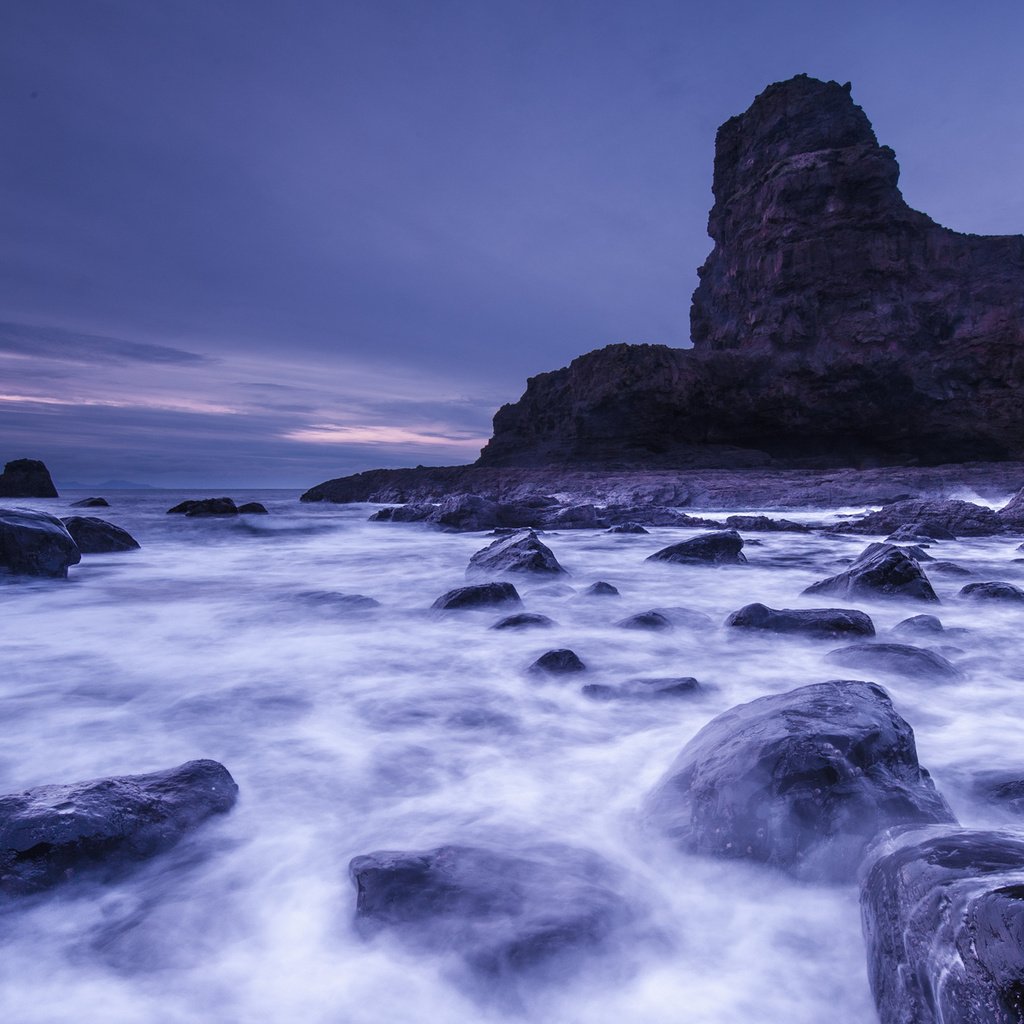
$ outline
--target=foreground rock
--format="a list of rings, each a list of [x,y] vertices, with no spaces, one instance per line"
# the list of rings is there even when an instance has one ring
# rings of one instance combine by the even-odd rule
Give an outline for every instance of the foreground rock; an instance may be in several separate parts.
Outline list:
[[[760,603],[748,605],[733,613],[725,620],[727,626],[781,633],[796,633],[815,638],[834,638],[846,635],[875,636],[875,629],[870,617],[861,611],[850,609],[772,609]]]
[[[534,674],[560,675],[578,673],[586,670],[586,666],[574,651],[570,649],[554,649],[543,654],[530,665],[528,671]]]
[[[78,547],[60,519],[46,513],[25,509],[8,508],[0,510],[0,568],[12,574],[62,578],[66,578],[69,566],[80,563],[81,557]]]
[[[867,949],[868,973],[881,1024],[1020,1024],[1024,1013],[1024,836],[1010,833],[929,827],[887,834],[873,848],[866,863],[861,890],[862,919]]]
[[[94,517],[72,516],[61,520],[81,552],[85,554],[118,552],[138,549],[140,545],[127,531],[104,520]]]
[[[49,785],[0,798],[0,891],[11,896],[44,890],[87,871],[110,877],[130,865],[167,850],[213,814],[226,812],[234,805],[239,789],[225,767],[214,761],[198,759],[164,771],[142,775],[104,778],[68,785]]]
[[[909,598],[917,600],[937,602],[938,598],[919,564],[904,551],[893,545],[877,543],[868,546],[846,571],[811,585],[804,590],[805,594],[827,593],[849,598],[864,597]]]
[[[705,534],[667,547],[648,557],[646,561],[662,561],[681,564],[746,564],[746,558],[742,555],[743,540],[735,530],[729,530]]]
[[[571,847],[553,844],[528,848],[517,854],[479,847],[452,845],[421,851],[379,851],[352,859],[348,870],[356,888],[356,925],[367,938],[385,930],[419,953],[456,955],[469,976],[488,986],[528,975],[534,981],[548,974],[555,979],[601,950],[619,926],[626,924],[632,916],[625,900],[614,890],[614,875],[609,865],[594,854]]]
[[[886,692],[875,684],[856,681],[831,681],[761,698],[717,716],[688,743],[646,803],[649,822],[685,850],[729,858],[748,858],[777,866],[802,879],[844,881],[853,878],[867,843],[882,829],[893,825],[954,822],[953,815],[918,762],[912,728],[896,713]]]
[[[843,667],[861,669],[870,672],[891,672],[900,675],[935,681],[944,681],[962,678],[962,673],[944,657],[933,651],[905,644],[891,643],[863,643],[853,645],[830,652],[827,656],[828,660]]]
[[[501,574],[506,573],[529,573],[553,575],[566,574],[550,549],[541,542],[534,531],[529,530],[498,539],[471,556],[466,574],[479,573]]]
[[[46,467],[42,461],[27,459],[9,461],[0,475],[0,498],[55,498],[59,496]]]
[[[451,610],[512,605],[521,605],[521,600],[516,589],[510,582],[493,582],[457,588],[448,592],[437,599],[431,607],[437,610]]]
[[[1024,602],[1024,590],[1010,583],[999,581],[989,581],[969,584],[965,585],[959,592],[959,597],[975,600],[986,600],[1017,603]]]

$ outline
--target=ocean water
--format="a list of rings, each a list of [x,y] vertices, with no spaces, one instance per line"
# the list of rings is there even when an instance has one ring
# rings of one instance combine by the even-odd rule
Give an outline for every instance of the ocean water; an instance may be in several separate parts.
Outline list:
[[[733,705],[807,683],[858,674],[823,660],[838,643],[725,630],[728,613],[754,600],[780,608],[844,603],[799,596],[805,586],[837,571],[873,538],[751,533],[747,567],[694,568],[644,562],[646,556],[694,531],[658,528],[645,537],[565,530],[543,537],[570,574],[557,589],[544,580],[516,582],[526,608],[556,620],[550,630],[493,631],[498,609],[440,615],[429,608],[438,595],[464,583],[467,559],[491,539],[481,534],[444,534],[416,524],[368,524],[371,506],[301,505],[296,491],[235,493],[267,504],[270,516],[190,520],[164,511],[193,492],[111,492],[111,509],[83,510],[127,528],[143,545],[138,552],[85,556],[66,581],[0,582],[0,634],[2,638],[0,794],[44,784],[158,770],[197,757],[222,761],[241,787],[237,807],[115,885],[81,883],[0,906],[0,1020],[21,1024],[103,1020],[105,1024],[475,1022],[517,1019],[556,1024],[722,1024],[729,1021],[866,1024],[876,1019],[868,987],[855,886],[804,885],[764,866],[683,855],[643,829],[640,805],[681,748],[710,718]],[[481,1000],[454,982],[444,950],[415,953],[385,937],[365,940],[354,927],[355,892],[346,868],[353,855],[476,842],[511,850],[553,841],[592,850],[611,863],[639,924],[565,978],[524,988],[516,1007]],[[956,600],[965,579],[932,575],[943,605],[858,601],[882,634],[899,620],[925,610],[968,632],[934,644],[964,672],[963,681],[940,683],[876,674],[916,733],[920,756],[965,826],[1014,825],[1007,812],[971,796],[972,772],[1024,768],[1019,738],[1024,712],[1024,609]],[[1018,537],[936,543],[931,552],[989,578],[1024,584]],[[635,676],[696,676],[703,690],[688,698],[635,703],[590,701],[580,693],[583,682],[614,683]],[[669,606],[709,616],[666,632],[630,632],[614,624],[631,613]],[[524,670],[540,653],[570,646],[589,667],[585,675],[540,680]],[[331,594],[363,594],[381,603],[367,612],[341,608]],[[578,592],[598,579],[619,587],[620,598],[583,599]],[[22,504],[65,515],[76,495]],[[807,522],[831,521],[836,509],[788,515]]]

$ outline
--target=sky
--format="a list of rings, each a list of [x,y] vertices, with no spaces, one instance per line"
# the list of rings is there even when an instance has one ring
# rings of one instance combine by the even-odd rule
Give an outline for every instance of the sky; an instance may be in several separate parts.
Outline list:
[[[802,73],[853,84],[853,96],[900,161],[905,199],[950,228],[984,234],[1024,233],[1024,4],[1017,2],[865,2],[481,0],[3,0],[0,11],[0,459],[42,458],[58,483],[129,480],[165,487],[305,486],[377,466],[463,464],[476,458],[497,407],[520,397],[527,378],[612,342],[689,343],[689,303],[705,256],[715,130],[771,82]]]

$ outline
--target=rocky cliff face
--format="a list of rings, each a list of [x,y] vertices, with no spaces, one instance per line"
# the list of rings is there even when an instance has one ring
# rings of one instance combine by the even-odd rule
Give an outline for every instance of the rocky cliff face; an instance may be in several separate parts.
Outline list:
[[[583,356],[564,369],[531,378],[522,400],[499,411],[479,465],[536,465],[550,463],[744,466],[769,460],[831,464],[1021,458],[1024,448],[1024,236],[983,237],[952,232],[906,205],[897,187],[899,169],[892,149],[879,145],[866,115],[851,99],[850,87],[800,76],[768,87],[745,113],[726,121],[717,134],[710,233],[716,245],[702,268],[690,315],[694,350],[617,345]]]

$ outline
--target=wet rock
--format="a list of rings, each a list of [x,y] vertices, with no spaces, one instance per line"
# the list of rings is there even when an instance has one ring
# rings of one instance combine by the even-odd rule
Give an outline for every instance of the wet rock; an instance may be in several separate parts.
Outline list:
[[[775,520],[765,516],[734,515],[726,518],[725,522],[732,529],[747,532],[782,532],[805,533],[811,532],[811,527],[784,519]]]
[[[930,563],[928,567],[929,573],[940,575],[955,577],[965,577],[975,575],[972,571],[952,561],[939,560]]]
[[[989,536],[1003,532],[1005,524],[998,514],[988,507],[960,500],[927,500],[916,499],[889,504],[846,527],[847,532],[863,534],[891,534],[895,531],[911,528],[914,533],[936,539],[955,539],[960,536]]]
[[[937,540],[956,539],[949,531],[932,523],[915,524],[905,523],[886,538],[887,542],[919,545],[932,543]]]
[[[673,508],[656,505],[632,505],[626,506],[613,504],[605,507],[604,516],[616,525],[627,525],[647,527],[687,527],[709,529],[721,529],[721,523],[706,518],[689,515]]]
[[[682,564],[743,564],[747,561],[742,554],[743,540],[735,530],[730,530],[705,534],[667,547],[648,557],[646,561],[663,561]]]
[[[922,614],[903,619],[892,628],[892,633],[922,636],[941,634],[945,632],[942,622],[937,616]]]
[[[599,515],[595,506],[588,504],[566,507],[550,517],[546,517],[544,521],[547,527],[553,529],[603,529],[608,527],[608,520]]]
[[[242,504],[237,510],[239,514],[250,514],[265,515],[269,512],[262,503],[254,501]]]
[[[620,596],[620,593],[616,587],[604,581],[597,581],[589,586],[583,591],[581,596],[589,597],[610,596]]]
[[[1002,522],[1010,527],[1017,528],[1024,527],[1024,487],[1022,487],[1005,506],[1000,509],[997,514]]]
[[[450,530],[471,532],[487,530],[499,525],[498,503],[473,494],[460,494],[447,499],[429,516],[429,521]]]
[[[109,507],[109,503],[105,498],[99,497],[87,497],[71,503],[70,507],[75,508],[88,508]]]
[[[436,507],[432,504],[408,504],[406,505],[379,509],[368,517],[368,521],[375,522],[391,522],[400,523],[421,522],[425,521],[436,512]]]
[[[994,770],[976,773],[972,781],[972,792],[986,801],[998,804],[1014,814],[1024,814],[1024,770],[1012,772]]]
[[[668,617],[655,610],[649,610],[628,617],[616,623],[617,627],[635,630],[659,631],[673,629],[673,624]]]
[[[449,610],[507,605],[520,605],[521,601],[516,589],[511,583],[501,582],[488,583],[457,588],[439,597],[432,605],[432,609]]]
[[[649,532],[645,527],[635,522],[627,522],[609,528],[606,532],[613,534],[648,534]]]
[[[546,652],[530,665],[529,669],[530,673],[543,673],[555,675],[574,673],[586,670],[586,666],[578,656],[571,649],[557,649]]]
[[[552,843],[513,853],[474,846],[449,845],[423,851],[379,851],[352,859],[348,870],[356,888],[356,925],[367,938],[385,930],[418,952],[456,955],[470,976],[489,985],[527,975],[532,981],[552,970],[554,978],[602,948],[608,938],[632,917],[625,900],[615,892],[612,868],[594,853]]]
[[[517,573],[532,573],[556,575],[566,573],[550,549],[541,542],[534,531],[529,530],[496,540],[486,547],[476,552],[470,559],[467,573],[482,572],[496,574],[512,572]]]
[[[868,546],[846,571],[811,585],[804,590],[804,594],[828,593],[846,597],[880,597],[907,598],[937,602],[938,598],[919,564],[899,548],[889,544],[877,543]]]
[[[359,594],[348,594],[330,591],[307,591],[298,595],[305,603],[325,611],[344,613],[366,611],[379,607],[381,602],[371,597]]]
[[[118,552],[138,549],[140,545],[127,531],[104,520],[94,517],[72,516],[61,520],[82,554]]]
[[[59,496],[46,467],[42,461],[27,459],[20,459],[7,462],[0,477],[0,498],[55,498]]]
[[[658,613],[668,619],[674,626],[678,626],[693,630],[703,631],[716,628],[716,623],[705,613],[681,606],[670,606],[653,609]]]
[[[909,645],[890,643],[863,643],[852,645],[829,652],[827,660],[847,668],[863,669],[872,672],[890,672],[909,677],[942,681],[962,678],[962,673],[943,656],[933,651]]]
[[[903,550],[912,558],[919,562],[931,562],[935,560],[926,550],[919,545],[904,545]]]
[[[1012,833],[933,827],[887,832],[873,847],[866,861],[861,888],[862,921],[867,949],[868,973],[881,1024],[1021,1024],[1024,1012],[1024,837]]]
[[[527,593],[531,596],[538,595],[542,596],[559,597],[568,597],[576,594],[575,588],[566,584],[552,583],[544,586],[531,588]]]
[[[732,627],[761,630],[780,633],[796,633],[817,638],[833,638],[845,635],[874,636],[875,629],[870,617],[859,610],[847,609],[772,609],[760,603],[754,603],[744,607],[729,616],[725,624]]]
[[[646,812],[651,825],[687,851],[767,862],[803,879],[837,881],[852,880],[867,843],[883,828],[900,824],[955,822],[954,816],[918,762],[912,728],[896,713],[886,692],[876,684],[857,681],[830,681],[760,698],[713,718],[686,746],[647,801]]]
[[[627,680],[617,685],[595,684],[587,684],[582,689],[583,695],[591,699],[601,701],[629,700],[668,699],[692,696],[702,688],[695,677],[641,677]]]
[[[227,497],[187,500],[167,510],[168,514],[183,514],[187,517],[208,517],[231,516],[237,515],[239,511],[233,500]]]
[[[10,574],[66,578],[68,567],[80,562],[81,556],[78,547],[60,519],[46,513],[26,509],[0,508],[0,569],[6,569]]]
[[[555,622],[547,616],[541,614],[524,612],[502,618],[490,628],[497,630],[511,629],[515,630],[541,627],[545,628],[555,626]]]
[[[959,592],[960,597],[975,600],[991,600],[1005,602],[1024,602],[1024,590],[1010,583],[998,581],[989,581],[969,584],[965,585]]]
[[[104,778],[68,785],[48,785],[0,798],[0,890],[8,895],[25,894],[49,888],[86,870],[109,875],[168,849],[212,815],[228,811],[235,804],[238,788],[226,768],[213,760],[195,760],[167,770],[141,775]]]

